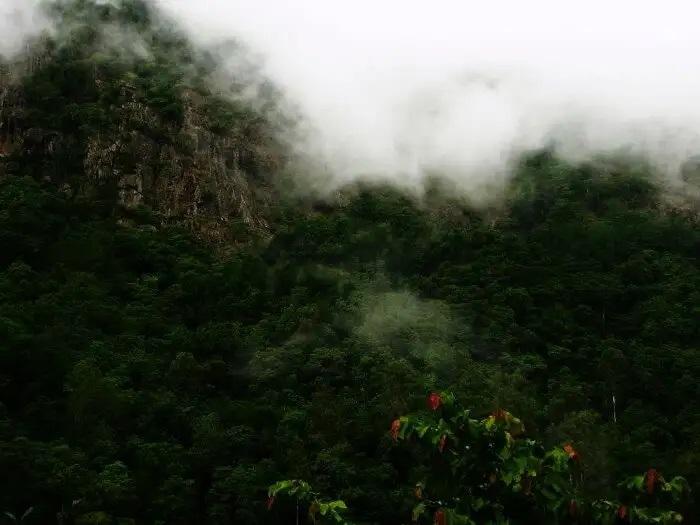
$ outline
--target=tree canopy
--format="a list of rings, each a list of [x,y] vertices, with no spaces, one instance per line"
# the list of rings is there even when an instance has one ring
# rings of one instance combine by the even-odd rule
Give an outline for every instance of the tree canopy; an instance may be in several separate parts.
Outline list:
[[[425,508],[428,521],[442,508],[480,522],[480,510],[450,501],[465,482],[444,476],[442,486],[426,483],[462,439],[456,417],[492,440],[489,416],[497,418],[501,441],[504,409],[527,428],[527,438],[516,438],[528,455],[516,474],[499,471],[496,486],[523,489],[523,470],[533,458],[587,473],[557,497],[565,503],[558,523],[571,522],[570,502],[588,516],[596,501],[629,506],[632,521],[649,502],[626,501],[617,484],[631,475],[642,497],[651,472],[664,473],[675,495],[674,475],[687,480],[690,491],[670,507],[689,523],[697,522],[700,473],[700,232],[696,204],[676,206],[651,170],[629,161],[566,162],[547,150],[522,158],[498,203],[487,209],[437,187],[418,197],[382,184],[358,184],[321,203],[276,191],[262,218],[236,200],[224,206],[225,196],[252,197],[265,183],[260,176],[275,149],[265,137],[273,134],[264,112],[194,82],[215,70],[215,56],[200,54],[176,32],[155,30],[151,5],[140,0],[105,2],[75,0],[52,3],[59,17],[79,22],[64,25],[46,44],[47,54],[12,86],[16,106],[1,109],[2,131],[23,130],[0,160],[0,472],[0,521],[46,524],[249,524],[294,522],[281,500],[267,511],[268,487],[281,480],[306,480],[276,488],[305,492],[321,520],[336,513],[360,523],[402,524],[411,520],[416,482],[424,483],[425,499],[452,503]],[[444,412],[439,433],[403,417],[425,407],[425,392],[448,390],[471,412]],[[539,516],[519,499],[485,490],[483,511],[521,523]],[[109,44],[97,29],[104,20],[140,35],[150,53]],[[128,203],[116,181],[125,174],[167,189]],[[414,442],[398,447],[387,428],[398,419],[397,438],[416,433],[430,440],[429,455]],[[211,211],[207,228],[198,227],[204,209],[231,212],[224,218]],[[484,452],[469,464],[492,467],[494,459]],[[118,141],[113,151],[96,138]],[[149,154],[125,144],[153,146]],[[119,152],[104,165],[100,153]]]

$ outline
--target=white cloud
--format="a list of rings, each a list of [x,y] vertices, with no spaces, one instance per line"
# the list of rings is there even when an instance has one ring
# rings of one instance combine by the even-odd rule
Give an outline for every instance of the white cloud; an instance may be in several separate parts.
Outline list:
[[[0,0],[0,55],[11,55],[20,51],[27,38],[35,36],[48,27],[47,21],[39,8],[39,3],[35,0]]]
[[[331,170],[336,184],[362,176],[382,176],[398,182],[417,184],[427,172],[443,172],[467,189],[505,177],[511,158],[523,151],[556,142],[564,153],[575,158],[620,148],[645,153],[670,173],[688,156],[700,152],[700,32],[696,29],[700,5],[688,0],[627,0],[607,1],[503,0],[485,1],[459,0],[205,0],[156,0],[200,42],[207,43],[238,37],[265,57],[264,70],[301,110],[314,132],[302,147]],[[47,27],[34,0],[0,0],[0,53],[17,52],[25,39]]]
[[[498,0],[489,2],[462,0],[294,0],[208,0],[158,0],[202,42],[238,36],[266,56],[265,70],[301,108],[318,133],[307,147],[324,158],[339,183],[364,174],[380,174],[397,181],[419,181],[426,170],[441,170],[468,189],[503,176],[514,153],[558,141],[565,153],[577,156],[619,148],[646,152],[661,165],[672,171],[687,154],[700,151],[700,32],[696,31],[700,7],[693,1],[588,0],[584,2],[545,0]]]

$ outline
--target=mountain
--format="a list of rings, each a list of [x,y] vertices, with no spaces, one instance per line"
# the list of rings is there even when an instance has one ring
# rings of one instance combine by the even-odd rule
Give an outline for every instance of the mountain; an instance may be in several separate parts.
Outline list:
[[[3,63],[0,84],[0,472],[0,519],[31,524],[234,524],[293,523],[320,509],[298,508],[293,498],[266,506],[268,487],[280,479],[307,479],[324,498],[343,498],[355,523],[398,524],[410,521],[418,483],[436,506],[445,503],[424,480],[438,477],[438,492],[451,493],[454,476],[463,472],[465,488],[476,482],[482,495],[505,489],[518,506],[500,509],[500,498],[481,505],[512,524],[571,523],[677,523],[678,514],[657,514],[656,506],[678,510],[689,524],[697,522],[700,481],[700,322],[700,227],[696,205],[670,197],[651,168],[628,160],[570,163],[545,150],[522,157],[497,204],[486,210],[438,181],[418,197],[386,184],[355,184],[322,201],[285,194],[279,181],[288,176],[291,154],[285,143],[295,124],[278,92],[258,74],[254,61],[238,43],[205,52],[193,44],[147,1],[56,0],[47,4],[54,28]],[[510,421],[536,456],[551,448],[562,463],[573,462],[576,476],[563,476],[554,514],[532,497],[539,479],[499,481],[505,474],[471,467],[439,433],[426,456],[414,441],[398,447],[400,416],[431,404],[430,418],[441,417],[437,393],[450,390],[487,435],[498,421]],[[594,519],[586,501],[607,500],[601,520]],[[419,523],[441,522],[447,514],[440,509]],[[462,464],[442,478],[448,457]],[[691,492],[680,481],[668,489],[676,473],[687,479]],[[643,471],[627,487],[618,481]],[[454,436],[465,428],[439,427]]]
[[[226,238],[233,222],[240,221],[250,229],[266,229],[264,202],[271,189],[271,174],[283,164],[284,149],[274,136],[274,92],[241,66],[238,78],[220,75],[215,52],[199,52],[174,28],[149,4],[140,1],[120,2],[63,1],[50,4],[50,14],[56,29],[29,44],[24,54],[4,64],[0,81],[0,173],[22,173],[50,182],[70,194],[94,195],[114,206],[130,209],[143,205],[152,209],[165,222],[182,222],[213,240]],[[226,50],[229,56],[238,53],[244,63],[243,51],[231,45]]]

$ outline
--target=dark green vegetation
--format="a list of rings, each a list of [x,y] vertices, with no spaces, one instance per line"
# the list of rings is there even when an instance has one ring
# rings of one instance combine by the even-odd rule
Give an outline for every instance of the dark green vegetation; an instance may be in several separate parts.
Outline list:
[[[270,242],[250,245],[222,259],[175,227],[148,228],[148,213],[141,214],[142,227],[123,227],[91,201],[74,200],[29,178],[9,177],[0,183],[0,236],[3,246],[0,277],[1,465],[5,474],[1,506],[18,511],[35,504],[43,522],[78,498],[80,511],[98,510],[148,523],[255,523],[263,519],[265,487],[281,477],[311,478],[322,492],[342,496],[359,517],[384,523],[400,522],[411,509],[407,491],[413,459],[393,449],[387,423],[423,398],[426,389],[447,383],[479,414],[504,405],[521,414],[530,433],[554,444],[569,438],[579,448],[590,494],[604,495],[614,480],[651,467],[683,475],[697,488],[699,411],[697,387],[698,229],[693,219],[655,209],[656,195],[649,183],[619,173],[609,177],[540,157],[525,168],[515,185],[529,181],[538,191],[514,198],[507,213],[493,225],[466,210],[444,214],[423,210],[392,190],[376,188],[358,193],[348,204],[319,214],[290,212],[278,220]],[[617,398],[617,422],[613,421],[611,395]]]
[[[612,525],[616,523],[655,524],[673,524],[683,522],[683,516],[670,509],[681,503],[687,497],[687,482],[681,477],[667,479],[653,467],[641,475],[630,477],[619,484],[616,491],[609,491],[605,498],[593,497],[584,489],[586,472],[581,466],[581,456],[570,442],[547,450],[537,441],[526,437],[523,422],[500,407],[486,418],[476,419],[449,393],[432,393],[428,397],[429,412],[399,417],[392,425],[392,436],[395,440],[418,441],[431,453],[439,456],[415,488],[416,505],[412,513],[415,522],[426,516],[434,518],[435,524],[473,525],[484,523],[496,525],[514,523],[576,523],[593,525]]]
[[[268,484],[283,478],[309,479],[320,493],[345,499],[356,522],[405,523],[410,519],[414,470],[431,462],[393,444],[387,429],[395,417],[423,404],[426,391],[449,387],[478,417],[503,406],[521,417],[529,434],[552,446],[570,440],[579,452],[585,475],[581,490],[592,499],[608,495],[621,478],[651,469],[685,476],[696,494],[700,492],[700,348],[700,230],[695,213],[662,206],[663,197],[645,172],[629,166],[569,165],[544,152],[526,159],[511,183],[502,211],[488,215],[437,195],[421,204],[387,187],[350,188],[339,201],[315,208],[280,198],[263,219],[241,206],[221,205],[216,192],[232,177],[254,183],[267,144],[261,119],[249,126],[253,113],[201,89],[197,113],[203,125],[185,126],[182,104],[192,86],[172,81],[182,64],[153,56],[111,63],[105,74],[86,78],[60,74],[71,67],[78,76],[94,71],[94,58],[84,59],[85,42],[78,40],[73,47],[58,47],[15,88],[22,106],[12,117],[18,131],[0,164],[0,329],[0,507],[19,515],[34,506],[25,523],[72,523],[216,524],[281,523],[285,513],[264,508]],[[211,250],[190,205],[171,206],[172,193],[155,189],[142,199],[125,199],[122,174],[139,174],[144,188],[195,180],[203,200],[232,211],[221,237],[236,241],[229,250]],[[131,132],[134,122],[114,123],[114,115],[129,106],[115,86],[128,75],[144,113],[155,115],[138,136],[159,151],[145,157],[124,146],[104,178],[93,176],[88,151],[91,141]],[[165,164],[199,166],[220,151],[208,139],[222,132],[220,147],[253,155],[220,153],[224,168],[211,178],[196,178],[210,169],[169,171],[157,164],[168,147],[176,151]],[[135,16],[128,23],[144,35],[151,26],[143,2],[129,1],[108,16]],[[181,130],[207,130],[194,145],[176,140]],[[99,9],[90,2],[63,3],[64,8]],[[683,510],[689,524],[696,520],[692,499]]]
[[[198,51],[184,37],[142,0],[97,3],[93,0],[58,0],[47,3],[47,10],[56,22],[55,33],[34,41],[32,51],[0,65],[0,173],[32,177],[53,183],[71,196],[83,195],[111,207],[120,206],[130,208],[146,205],[158,213],[160,222],[186,223],[199,234],[216,241],[229,238],[229,230],[239,223],[251,230],[264,229],[264,200],[258,197],[269,194],[269,174],[279,166],[282,149],[273,137],[286,120],[275,104],[275,92],[259,76],[242,48],[232,43],[225,48],[227,58],[241,63],[235,76],[223,74],[218,65],[218,50]],[[255,97],[255,109],[248,100]]]
[[[616,495],[610,491],[604,499],[592,496],[585,488],[585,471],[582,467],[580,455],[570,442],[547,449],[540,443],[526,436],[522,421],[502,408],[497,408],[488,417],[477,419],[448,392],[431,392],[427,399],[428,410],[398,417],[392,422],[390,431],[392,440],[406,442],[416,451],[422,450],[431,460],[426,462],[418,454],[413,475],[416,481],[413,491],[415,505],[411,513],[413,523],[433,523],[437,525],[506,525],[512,523],[539,525],[544,524],[573,523],[592,525],[610,525],[628,523],[643,525],[670,525],[683,522],[683,516],[672,509],[687,500],[688,488],[686,480],[678,476],[667,480],[657,469],[651,468],[641,475],[630,477],[618,484]],[[282,480],[268,487],[268,510],[280,501],[296,503],[289,512],[306,512],[312,522],[346,525],[347,505],[341,500],[327,501],[304,480]]]

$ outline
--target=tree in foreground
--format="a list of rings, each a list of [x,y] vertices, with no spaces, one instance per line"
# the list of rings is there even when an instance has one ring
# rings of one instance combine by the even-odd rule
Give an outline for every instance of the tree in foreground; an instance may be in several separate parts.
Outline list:
[[[656,469],[650,468],[644,474],[628,478],[619,484],[619,492],[608,499],[596,499],[586,496],[583,485],[585,474],[578,452],[570,442],[548,450],[536,441],[526,437],[523,422],[505,410],[499,409],[484,419],[472,418],[469,410],[459,405],[452,394],[432,392],[427,399],[427,411],[395,418],[389,430],[395,443],[403,442],[428,456],[423,466],[415,468],[418,480],[414,488],[415,505],[411,517],[412,522],[437,525],[508,524],[666,524],[683,523],[682,515],[674,509],[679,507],[688,491],[686,481],[680,476],[667,481]],[[309,520],[315,523],[346,523],[344,516],[347,506],[341,501],[323,502],[307,483],[297,480],[280,481],[269,488],[268,508],[281,496],[296,498],[298,519],[300,504],[307,507]]]

